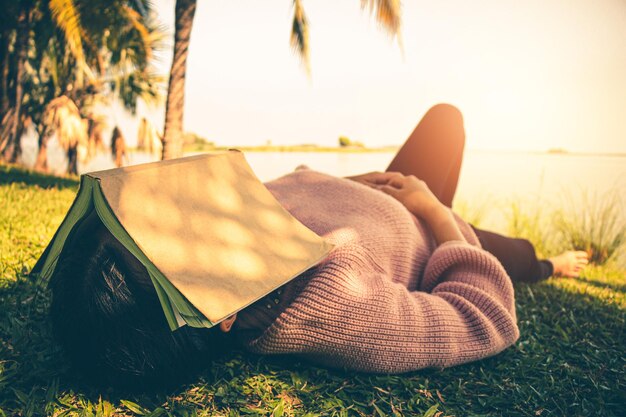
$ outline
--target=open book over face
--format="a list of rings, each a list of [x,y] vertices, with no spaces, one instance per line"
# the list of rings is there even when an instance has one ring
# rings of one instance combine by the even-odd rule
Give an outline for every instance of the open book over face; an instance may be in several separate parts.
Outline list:
[[[253,173],[241,152],[232,150],[91,173],[82,175],[79,192],[68,213],[32,272],[47,280],[53,273],[62,250],[82,221],[95,212],[105,226],[147,269],[156,290],[169,326],[173,330],[185,324],[196,327],[211,327],[266,295],[320,262],[333,246],[304,226],[284,209]]]

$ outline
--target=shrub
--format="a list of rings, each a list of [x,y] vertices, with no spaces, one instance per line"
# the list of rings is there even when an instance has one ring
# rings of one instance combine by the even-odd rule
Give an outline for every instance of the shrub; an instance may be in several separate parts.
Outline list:
[[[565,241],[573,248],[586,251],[590,257],[590,261],[599,264],[603,264],[610,260],[618,257],[626,241],[626,221],[623,214],[626,210],[617,190],[612,190],[600,196],[596,193],[590,194],[586,192],[582,192],[580,203],[574,202],[573,198],[569,197],[569,207],[556,212],[554,223],[557,230]]]
[[[464,200],[455,201],[453,208],[458,215],[467,222],[478,228],[482,228],[490,208],[492,207],[493,203],[491,198],[487,198],[476,204],[470,204],[468,201]]]
[[[507,214],[508,224],[508,228],[507,235],[512,237],[523,238],[528,240],[533,243],[538,256],[543,257],[547,257],[555,253],[554,234],[553,229],[545,222],[546,217],[543,213],[540,204],[535,205],[534,209],[530,210],[522,208],[522,203],[515,201],[511,205],[510,210]]]
[[[345,147],[350,146],[352,142],[351,141],[350,139],[344,136],[340,136],[338,140],[340,148],[341,147]]]
[[[341,147],[364,147],[363,143],[357,141],[353,141],[348,138],[349,137],[344,136],[340,136],[338,140],[340,148]]]

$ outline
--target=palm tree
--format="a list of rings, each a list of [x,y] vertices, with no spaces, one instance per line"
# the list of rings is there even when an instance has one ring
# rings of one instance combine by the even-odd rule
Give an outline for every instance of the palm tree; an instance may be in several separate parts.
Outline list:
[[[137,137],[137,149],[146,152],[152,156],[161,155],[162,153],[162,139],[154,126],[147,118],[143,117],[140,122]]]
[[[196,0],[177,0],[175,8],[175,36],[173,58],[170,73],[166,105],[162,158],[167,159],[181,157],[183,152],[183,127],[184,105],[184,96],[186,69],[186,64],[190,39],[196,7]]]
[[[47,171],[47,144],[50,137],[54,134],[58,136],[61,147],[66,151],[68,158],[68,173],[73,174],[77,174],[78,151],[79,146],[86,150],[88,136],[87,121],[81,117],[80,111],[74,102],[69,98],[64,95],[52,100],[45,108],[43,124],[46,126],[40,138],[40,146],[35,167],[38,171]]]
[[[400,42],[401,14],[401,7],[400,0],[361,0],[361,5],[362,9],[368,9],[376,18],[386,32],[392,37],[397,37]],[[292,24],[291,41],[292,46],[301,59],[307,73],[310,73],[309,36],[308,23],[302,4],[302,0],[293,0],[294,15]]]
[[[188,51],[196,6],[196,0],[177,0],[175,8],[175,31],[174,56],[170,72],[166,109],[163,143],[163,159],[175,158],[183,155],[183,133],[184,97],[186,66]],[[401,21],[401,11],[400,0],[361,0],[361,7],[369,10],[388,33],[392,36],[399,36]],[[291,36],[291,45],[301,58],[306,71],[310,73],[309,41],[308,22],[302,4],[302,0],[293,0],[294,15]]]
[[[0,131],[0,149],[7,160],[15,159],[19,152],[21,129],[25,120],[32,120],[40,136],[39,168],[45,168],[43,161],[50,132],[67,132],[57,124],[62,122],[51,117],[52,108],[46,106],[56,98],[65,97],[79,110],[81,118],[90,114],[89,107],[98,102],[119,99],[130,112],[135,112],[138,97],[152,103],[160,98],[162,78],[149,67],[154,49],[159,47],[164,33],[151,17],[150,0],[21,0],[17,8],[11,6],[14,0],[0,0],[0,7],[7,3],[7,9],[20,16],[27,10],[25,24],[4,27],[0,32],[0,57],[2,61],[0,76],[0,109],[5,120]],[[68,155],[75,154],[74,139],[70,138],[59,138],[61,143],[68,143]],[[86,123],[87,129],[93,132],[95,117]],[[19,64],[27,62],[29,70],[26,74]],[[11,18],[1,16],[0,22],[11,22]],[[2,111],[5,107],[7,91],[9,95],[7,110]],[[21,39],[11,33],[26,34]],[[12,41],[14,53],[8,53]],[[72,124],[74,119],[70,117],[67,123]],[[58,113],[69,116],[73,112]]]
[[[23,83],[28,50],[28,42],[30,34],[30,26],[34,5],[34,1],[30,0],[21,0],[18,5],[16,35],[15,44],[16,68],[14,92],[13,101],[14,107],[10,117],[6,120],[7,124],[7,136],[0,139],[0,151],[2,159],[11,162],[17,161],[21,153],[20,139],[22,135],[23,119],[22,111]]]

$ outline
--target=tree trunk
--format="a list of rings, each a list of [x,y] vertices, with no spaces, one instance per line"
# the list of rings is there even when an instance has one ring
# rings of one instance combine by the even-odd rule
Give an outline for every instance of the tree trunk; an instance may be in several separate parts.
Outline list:
[[[70,147],[67,152],[68,163],[68,167],[67,169],[68,173],[74,175],[78,175],[78,159],[77,148],[75,144],[74,146]]]
[[[38,152],[36,160],[34,167],[35,170],[41,172],[48,172],[47,155],[47,145],[49,140],[49,136],[46,128],[46,132],[40,134],[38,143],[39,145]]]
[[[0,124],[0,156],[4,155],[6,149],[9,145],[11,141],[11,135],[13,131],[12,125],[15,121],[14,112],[15,114],[15,109],[10,107],[7,111],[2,117]]]
[[[22,114],[23,82],[28,49],[28,43],[30,32],[30,2],[22,1],[20,4],[20,8],[17,25],[17,35],[15,45],[15,49],[17,56],[17,68],[15,82],[15,94],[14,107],[15,111],[13,124],[8,144],[3,150],[2,157],[5,161],[15,163],[21,155],[21,134],[23,133],[22,124]]]
[[[1,58],[2,59],[0,73],[0,89],[1,93],[0,100],[0,117],[1,119],[8,110],[10,105],[8,88],[9,64],[10,55],[9,51],[10,41],[10,31],[6,30],[2,33]]]
[[[162,159],[168,159],[181,157],[183,152],[183,127],[184,105],[184,95],[187,57],[196,6],[196,0],[177,0],[175,8],[175,33],[174,52],[169,81],[164,130]]]

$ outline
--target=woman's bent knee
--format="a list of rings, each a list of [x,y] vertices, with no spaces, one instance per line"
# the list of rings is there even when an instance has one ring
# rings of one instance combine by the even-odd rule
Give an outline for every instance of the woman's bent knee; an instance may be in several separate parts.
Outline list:
[[[429,109],[424,117],[425,118],[430,116],[431,117],[444,118],[452,124],[463,126],[463,117],[461,111],[457,107],[450,104],[444,103],[440,103],[433,106]]]

